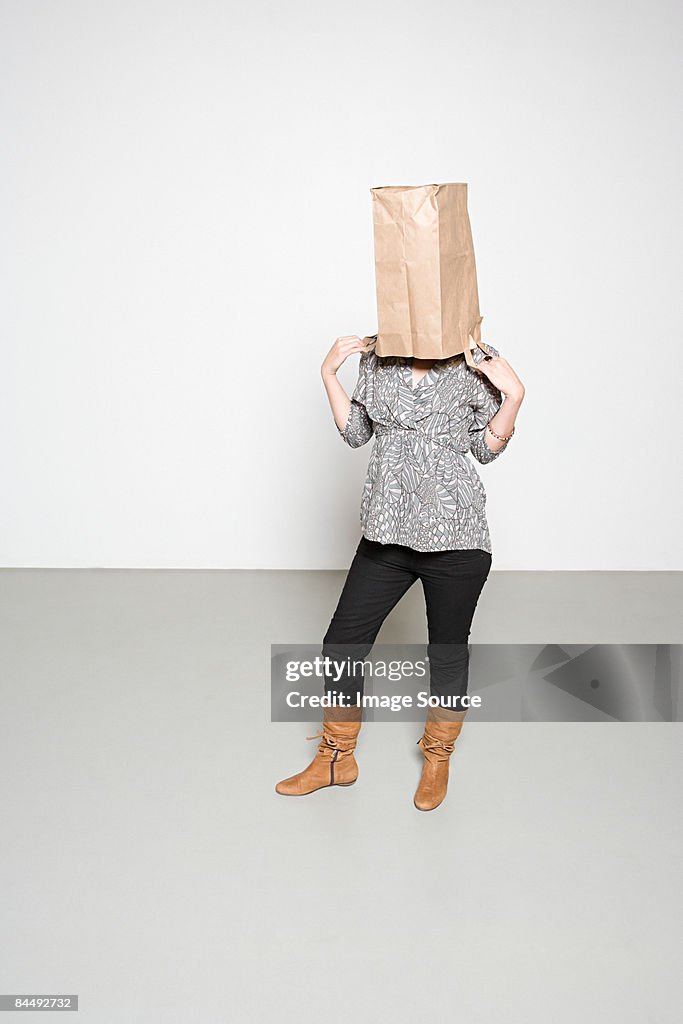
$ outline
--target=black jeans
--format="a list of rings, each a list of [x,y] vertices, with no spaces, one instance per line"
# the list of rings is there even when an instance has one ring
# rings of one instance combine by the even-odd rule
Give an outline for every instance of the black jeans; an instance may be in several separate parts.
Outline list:
[[[468,639],[476,605],[491,568],[492,555],[480,548],[431,552],[422,552],[397,544],[382,544],[363,537],[358,546],[333,616],[323,642],[322,654],[340,663],[350,658],[361,660],[367,657],[385,618],[416,580],[421,579],[425,598],[429,640],[427,651],[430,667],[430,693],[441,698],[467,695],[469,675],[469,656]],[[337,680],[330,674],[325,674],[325,693],[342,692],[346,700],[354,703],[363,692],[363,672],[350,670]]]

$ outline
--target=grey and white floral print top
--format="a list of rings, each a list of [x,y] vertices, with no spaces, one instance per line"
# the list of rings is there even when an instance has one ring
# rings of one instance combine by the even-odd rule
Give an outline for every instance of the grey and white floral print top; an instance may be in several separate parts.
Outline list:
[[[438,363],[413,387],[411,358],[379,357],[372,351],[361,354],[358,380],[352,396],[349,417],[340,437],[354,449],[375,438],[361,501],[360,516],[363,535],[373,541],[405,545],[419,551],[434,551],[477,548],[492,553],[491,540],[485,511],[486,493],[469,454],[482,464],[491,462],[507,448],[507,442],[497,453],[489,449],[485,439],[486,425],[502,405],[502,393],[484,376],[469,369],[462,355]],[[472,354],[477,365],[486,354],[477,345]],[[496,348],[486,345],[492,355],[500,355]]]

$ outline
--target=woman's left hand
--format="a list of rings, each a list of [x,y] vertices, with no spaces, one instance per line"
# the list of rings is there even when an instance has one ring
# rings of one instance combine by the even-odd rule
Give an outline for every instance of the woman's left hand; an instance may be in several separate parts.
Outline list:
[[[485,356],[477,365],[476,371],[486,376],[502,393],[506,397],[519,402],[523,399],[525,392],[524,386],[517,374],[505,358],[498,355]]]

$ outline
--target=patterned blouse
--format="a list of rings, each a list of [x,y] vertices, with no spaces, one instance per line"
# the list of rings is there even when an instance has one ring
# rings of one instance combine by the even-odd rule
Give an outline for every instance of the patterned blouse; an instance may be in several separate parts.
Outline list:
[[[360,519],[364,536],[377,542],[402,544],[422,552],[478,548],[491,553],[492,547],[485,510],[486,498],[484,487],[468,453],[482,464],[491,462],[507,448],[507,442],[496,453],[489,449],[485,439],[486,426],[502,404],[502,393],[485,377],[469,369],[462,354],[438,363],[413,387],[411,358],[378,356],[372,351],[361,354],[358,380],[352,396],[349,417],[340,437],[354,449],[375,438],[361,500]],[[472,353],[475,364],[485,357],[478,345]],[[500,355],[492,345],[486,345],[492,355]]]

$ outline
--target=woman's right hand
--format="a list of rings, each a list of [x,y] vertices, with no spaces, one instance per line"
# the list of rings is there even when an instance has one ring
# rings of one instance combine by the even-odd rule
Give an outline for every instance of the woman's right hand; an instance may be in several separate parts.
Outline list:
[[[321,367],[321,373],[323,377],[335,376],[338,370],[351,353],[366,351],[367,347],[363,342],[359,336],[343,336],[336,339],[324,360]]]

